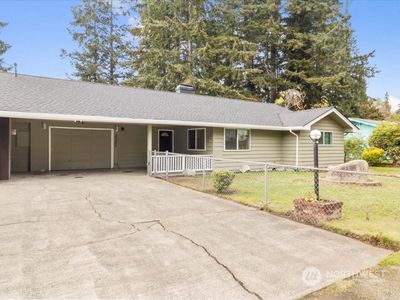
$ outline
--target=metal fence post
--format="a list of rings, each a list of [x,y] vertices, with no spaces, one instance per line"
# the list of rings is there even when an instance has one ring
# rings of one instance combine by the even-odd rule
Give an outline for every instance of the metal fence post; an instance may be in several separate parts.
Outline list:
[[[268,174],[267,176],[268,167],[266,163],[264,166],[264,204],[267,205],[268,205]]]
[[[314,192],[317,200],[319,201],[320,199],[319,174],[319,170],[318,151],[318,141],[315,141],[314,144],[314,166]]]

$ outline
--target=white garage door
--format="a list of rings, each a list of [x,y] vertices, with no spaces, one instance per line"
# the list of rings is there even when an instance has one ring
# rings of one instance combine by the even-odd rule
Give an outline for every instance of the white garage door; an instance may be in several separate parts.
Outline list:
[[[112,147],[113,143],[113,129],[68,128],[50,127],[50,140],[49,138],[50,145],[49,170],[70,170],[93,169],[98,169],[113,168],[113,151]]]

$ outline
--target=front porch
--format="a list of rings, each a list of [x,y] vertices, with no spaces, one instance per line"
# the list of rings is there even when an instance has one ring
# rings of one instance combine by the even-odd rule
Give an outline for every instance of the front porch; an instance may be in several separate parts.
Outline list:
[[[169,126],[147,125],[147,164],[148,174],[153,176],[162,175],[179,175],[187,172],[212,171],[213,167],[212,160],[212,128],[191,128],[184,126]]]
[[[149,169],[150,174],[154,176],[161,175],[179,175],[187,173],[205,172],[209,172],[213,170],[213,164],[212,155],[201,155],[185,154],[165,152],[153,151],[151,154]]]

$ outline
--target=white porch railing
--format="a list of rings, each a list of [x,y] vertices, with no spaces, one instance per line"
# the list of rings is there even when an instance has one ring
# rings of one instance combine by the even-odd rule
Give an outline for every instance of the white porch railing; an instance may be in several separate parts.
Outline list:
[[[212,155],[195,155],[183,154],[167,152],[152,152],[151,161],[151,174],[177,174],[182,173],[186,170],[189,170],[197,172],[202,171],[212,171]]]

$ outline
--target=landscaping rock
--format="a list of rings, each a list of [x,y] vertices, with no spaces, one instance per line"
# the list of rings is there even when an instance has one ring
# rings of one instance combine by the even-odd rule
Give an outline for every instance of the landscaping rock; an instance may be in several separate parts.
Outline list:
[[[186,176],[194,176],[196,175],[196,171],[192,169],[186,169],[183,171],[183,175]]]
[[[328,172],[325,178],[326,181],[330,181],[340,183],[340,182],[347,183],[345,182],[358,183],[364,183],[368,182],[368,174],[353,173],[341,172],[342,171],[351,171],[355,172],[368,173],[368,163],[364,160],[354,160],[337,166],[332,166],[328,168]]]

